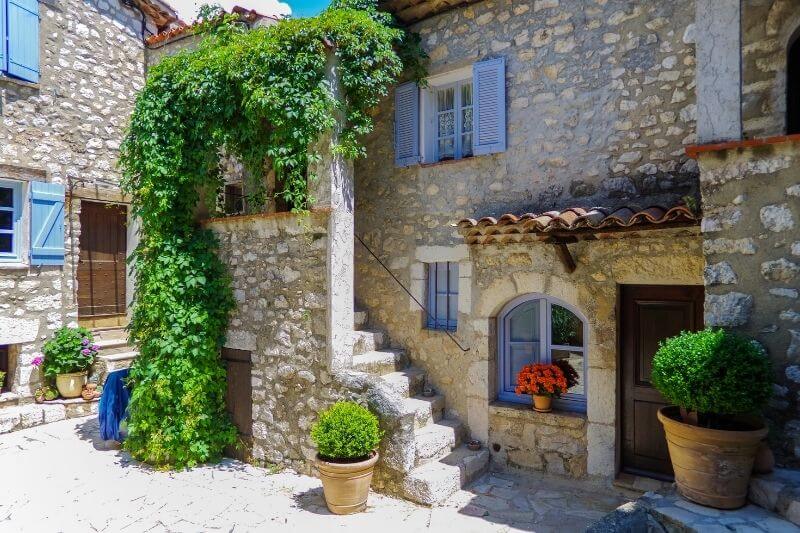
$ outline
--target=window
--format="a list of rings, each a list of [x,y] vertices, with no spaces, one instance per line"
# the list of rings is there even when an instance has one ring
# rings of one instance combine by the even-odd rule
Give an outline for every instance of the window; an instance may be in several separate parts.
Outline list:
[[[0,345],[0,372],[6,373],[5,379],[0,381],[0,393],[5,392],[11,389],[12,379],[14,378],[10,375],[9,346],[7,345]]]
[[[0,179],[0,262],[20,262],[22,258],[22,244],[21,240],[22,226],[21,220],[22,216],[22,183]]]
[[[226,184],[224,190],[224,210],[225,214],[232,215],[241,214],[245,212],[243,187],[239,184]]]
[[[412,82],[399,85],[395,92],[395,164],[401,166],[451,160],[506,151],[506,143],[505,61],[503,57],[479,62],[459,70],[430,77],[424,89]]]
[[[788,53],[786,95],[787,113],[786,117],[787,123],[787,129],[786,133],[789,135],[800,133],[800,38],[795,38],[794,42],[789,46]]]
[[[458,262],[438,262],[428,264],[427,275],[428,299],[428,314],[426,322],[428,328],[454,331],[457,327],[458,301],[458,285],[459,281],[458,270]]]
[[[7,75],[35,83],[39,81],[39,23],[38,0],[0,0],[0,72]]]
[[[529,396],[514,393],[517,374],[524,365],[536,363],[554,363],[560,360],[569,363],[578,374],[578,383],[559,399],[554,399],[554,407],[572,411],[586,411],[586,384],[587,372],[586,349],[587,326],[585,321],[578,313],[562,302],[542,295],[528,295],[510,302],[500,315],[498,348],[499,356],[499,400],[530,404],[531,400]]]
[[[435,161],[458,159],[473,156],[472,144],[473,126],[472,83],[471,80],[436,90],[436,150]]]

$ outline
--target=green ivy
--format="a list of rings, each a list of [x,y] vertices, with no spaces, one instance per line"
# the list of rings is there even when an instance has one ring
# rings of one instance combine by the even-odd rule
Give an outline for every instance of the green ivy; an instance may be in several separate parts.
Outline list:
[[[284,20],[270,27],[245,30],[233,16],[205,9],[202,26],[205,35],[196,49],[165,58],[149,72],[144,89],[138,94],[128,133],[120,149],[124,190],[130,195],[134,214],[141,219],[140,241],[130,261],[135,268],[135,298],[129,336],[141,352],[131,371],[132,396],[130,405],[129,436],[125,445],[135,458],[163,466],[180,467],[215,459],[237,435],[225,412],[224,396],[227,379],[219,355],[233,302],[231,281],[216,254],[218,244],[212,233],[197,226],[193,215],[204,191],[215,190],[220,184],[220,152],[237,157],[262,189],[250,192],[257,199],[263,192],[264,169],[274,169],[279,195],[296,211],[308,209],[308,166],[320,157],[308,149],[334,124],[339,113],[347,120],[336,150],[350,159],[365,155],[358,138],[374,127],[370,113],[405,66],[417,78],[424,73],[418,39],[397,27],[390,15],[377,11],[375,0],[335,0],[331,7],[316,18]],[[332,50],[336,54],[344,101],[336,101],[325,82],[328,53]]]

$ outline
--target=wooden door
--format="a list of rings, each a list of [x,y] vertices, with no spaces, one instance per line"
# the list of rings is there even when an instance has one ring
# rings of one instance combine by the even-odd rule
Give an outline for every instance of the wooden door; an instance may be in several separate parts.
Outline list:
[[[656,416],[658,409],[667,404],[660,393],[651,386],[650,378],[652,360],[660,341],[678,334],[682,331],[695,331],[703,328],[703,312],[704,290],[702,286],[645,286],[623,285],[621,290],[622,422],[622,469],[629,472],[669,480],[673,475],[663,428]]]
[[[226,448],[225,455],[246,461],[250,458],[252,451],[252,382],[251,375],[252,371],[251,352],[247,351],[229,348],[222,348],[222,358],[227,371],[226,407],[232,421],[237,428],[239,435],[238,443],[234,446]]]
[[[126,313],[126,294],[127,212],[125,205],[81,201],[80,223],[81,225],[79,262],[77,271],[78,289],[78,312],[80,317],[94,317],[114,315],[122,315]]]

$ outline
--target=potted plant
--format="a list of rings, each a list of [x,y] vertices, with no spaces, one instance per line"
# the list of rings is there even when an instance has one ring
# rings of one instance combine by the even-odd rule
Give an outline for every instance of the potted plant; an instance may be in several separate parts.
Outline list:
[[[379,456],[377,450],[382,435],[377,417],[367,409],[355,403],[343,401],[335,404],[321,413],[319,419],[312,428],[311,437],[317,446],[318,452],[316,464],[319,470],[327,506],[332,513],[344,515],[359,512],[365,509],[374,468]]]
[[[519,394],[528,394],[533,396],[533,409],[539,412],[551,412],[552,398],[558,397],[569,389],[567,377],[559,365],[553,364],[533,364],[524,366],[518,374],[515,392]]]
[[[36,389],[34,395],[35,402],[40,404],[46,401],[52,401],[58,397],[58,392],[50,386],[45,385]]]
[[[653,384],[672,405],[659,410],[658,417],[664,427],[678,490],[684,497],[697,503],[723,509],[732,509],[744,506],[755,455],[761,441],[767,435],[767,429],[757,414],[772,395],[772,366],[761,345],[750,339],[721,329],[696,332],[685,332],[662,343],[653,360],[651,378]]]
[[[0,371],[0,391],[1,393],[4,387],[6,372],[2,371]]]
[[[75,328],[63,327],[55,332],[54,337],[46,342],[43,348],[44,356],[42,365],[45,376],[49,378],[55,378],[56,387],[63,398],[76,398],[80,396],[87,377],[87,371],[92,365],[100,346],[95,345],[91,334],[87,329],[80,327]]]

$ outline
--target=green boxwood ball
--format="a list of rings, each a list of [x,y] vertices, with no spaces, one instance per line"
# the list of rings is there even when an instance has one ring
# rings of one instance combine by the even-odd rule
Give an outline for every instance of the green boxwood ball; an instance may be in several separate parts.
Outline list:
[[[319,455],[325,459],[343,460],[366,459],[378,446],[382,437],[382,431],[380,430],[377,417],[364,407],[352,402],[343,401],[335,404],[321,413],[319,419],[312,427],[311,436],[318,448]]]
[[[720,329],[707,329],[699,332],[684,332],[661,343],[652,363],[651,382],[671,404],[701,413],[721,415],[734,415],[758,412],[772,396],[772,365],[762,346],[754,340]]]

